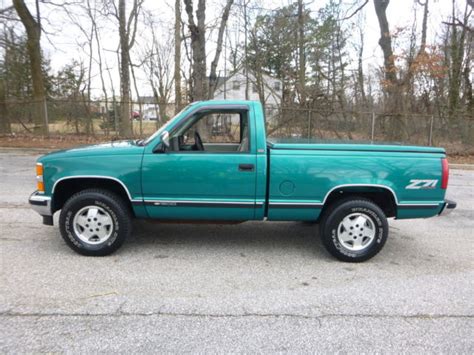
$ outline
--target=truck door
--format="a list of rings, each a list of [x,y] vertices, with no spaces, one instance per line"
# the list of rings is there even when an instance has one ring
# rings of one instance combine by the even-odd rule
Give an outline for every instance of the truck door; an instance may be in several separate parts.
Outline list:
[[[249,108],[208,108],[204,107],[195,111],[170,133],[170,146],[165,151],[144,153],[142,169],[142,189],[147,212],[151,218],[166,219],[233,220],[247,220],[254,219],[256,203],[255,199],[257,166],[256,161],[256,149],[253,142],[255,129],[250,118]]]

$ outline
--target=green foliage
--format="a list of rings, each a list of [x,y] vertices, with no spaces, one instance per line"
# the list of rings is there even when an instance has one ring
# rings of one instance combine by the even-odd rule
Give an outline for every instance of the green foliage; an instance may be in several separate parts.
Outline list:
[[[27,50],[27,41],[25,35],[17,35],[12,28],[4,28],[0,35],[2,46],[2,50],[0,58],[0,77],[4,80],[5,84],[7,100],[16,99],[23,99],[31,97],[33,92],[31,71],[30,66],[30,62]],[[48,60],[43,60],[43,70],[45,78],[46,91],[49,95],[51,88],[50,64]]]
[[[294,74],[297,45],[295,40],[297,33],[297,27],[296,6],[293,4],[275,11],[271,14],[257,17],[254,27],[251,34],[249,45],[249,65],[257,68],[257,63],[261,64],[262,69],[267,73],[280,79],[284,79]],[[309,20],[309,14],[305,13],[308,20]]]
[[[248,67],[255,71],[261,71],[282,80],[287,93],[295,92],[296,88],[296,82],[298,75],[298,52],[300,43],[298,39],[298,21],[297,4],[292,4],[269,14],[257,17],[254,26],[251,31],[248,49]],[[340,89],[336,88],[344,77],[344,71],[348,64],[347,53],[345,49],[347,35],[337,20],[337,15],[340,9],[338,3],[332,1],[315,13],[305,10],[303,14],[303,24],[304,38],[302,42],[304,49],[306,61],[306,82],[311,92],[317,96],[329,86],[332,93]]]
[[[326,86],[326,81],[339,81],[343,79],[344,71],[348,64],[348,59],[346,49],[346,41],[347,35],[337,19],[339,10],[339,5],[334,2],[330,2],[326,7],[320,9],[315,20],[316,24],[313,29],[309,34],[308,42],[309,44],[308,55],[308,64],[311,68],[310,80],[313,85],[321,87]]]
[[[78,63],[77,61],[73,60],[73,62],[67,65],[61,69],[53,79],[53,84],[52,93],[54,97],[62,99],[77,99],[81,97],[85,89],[84,76],[85,78],[85,69],[82,63]]]
[[[77,127],[79,124],[77,121],[84,121],[81,119],[88,115],[88,106],[87,98],[85,93],[86,87],[84,80],[86,70],[82,64],[74,60],[62,68],[54,77],[52,81],[53,85],[52,86],[51,94],[54,99],[50,105],[50,115],[54,121],[54,119],[65,119],[69,123],[74,123]]]

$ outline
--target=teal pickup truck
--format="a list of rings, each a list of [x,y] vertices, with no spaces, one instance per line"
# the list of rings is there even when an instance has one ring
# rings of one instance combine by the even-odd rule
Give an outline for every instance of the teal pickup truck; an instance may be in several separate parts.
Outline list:
[[[454,202],[445,200],[449,172],[444,148],[376,144],[340,143],[298,139],[266,140],[264,115],[260,103],[247,101],[206,101],[192,103],[146,140],[122,141],[76,148],[52,153],[39,158],[36,167],[38,188],[29,198],[30,205],[43,217],[43,224],[53,225],[53,214],[61,209],[59,224],[62,237],[73,250],[84,255],[100,256],[109,254],[118,249],[131,232],[133,218],[147,218],[167,221],[242,222],[252,220],[283,221],[309,221],[319,223],[323,244],[332,255],[343,261],[359,262],[369,259],[380,251],[387,239],[389,230],[387,219],[427,218],[451,211],[457,206]]]

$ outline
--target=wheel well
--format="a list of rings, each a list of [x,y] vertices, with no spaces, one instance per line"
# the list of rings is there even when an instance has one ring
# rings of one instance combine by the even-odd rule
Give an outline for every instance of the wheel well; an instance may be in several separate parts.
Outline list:
[[[336,189],[329,194],[326,199],[324,205],[321,215],[332,205],[336,202],[344,198],[353,197],[362,197],[370,200],[380,207],[386,216],[387,217],[396,217],[397,207],[396,202],[393,194],[390,190],[382,187],[372,187],[368,186],[354,187],[349,186]]]
[[[52,207],[53,213],[61,209],[69,198],[76,193],[86,189],[93,188],[103,189],[114,193],[122,199],[129,207],[131,212],[133,213],[132,205],[128,194],[124,187],[118,182],[112,179],[96,178],[73,178],[67,179],[58,182],[54,189],[52,200]]]

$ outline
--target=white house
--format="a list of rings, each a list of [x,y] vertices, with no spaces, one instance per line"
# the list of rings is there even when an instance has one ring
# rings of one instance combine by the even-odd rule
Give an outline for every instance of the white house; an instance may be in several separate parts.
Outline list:
[[[247,76],[243,67],[241,69],[231,74],[230,76],[219,79],[214,95],[214,99],[219,100],[246,100],[246,88]],[[267,119],[269,118],[268,113],[276,110],[281,106],[282,92],[282,84],[281,80],[277,79],[263,73],[262,81],[264,98],[265,98],[265,105],[267,109]],[[258,101],[260,100],[256,79],[254,74],[249,69],[248,76],[248,99]]]

